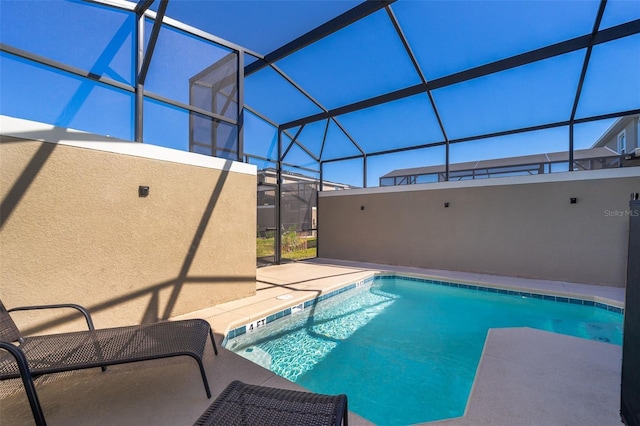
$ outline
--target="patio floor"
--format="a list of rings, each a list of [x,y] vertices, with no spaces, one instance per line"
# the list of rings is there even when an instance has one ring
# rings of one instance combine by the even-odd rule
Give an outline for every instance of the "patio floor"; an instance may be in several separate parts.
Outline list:
[[[430,424],[455,425],[618,425],[621,347],[532,329],[492,329],[488,336],[465,416]],[[187,357],[110,367],[104,374],[99,369],[45,376],[36,380],[36,387],[49,425],[191,425],[229,382],[236,379],[255,384],[293,389],[302,388],[223,348],[217,358],[209,344],[203,360],[214,398],[207,400],[196,363]],[[378,271],[394,271],[516,289],[542,290],[556,294],[582,295],[622,306],[624,289],[453,272],[317,259],[257,269],[257,295],[174,318],[198,317],[207,319],[213,326],[218,344],[226,331],[266,316],[289,305],[367,277]],[[33,422],[26,398],[18,380],[0,382],[0,424],[29,425]],[[349,423],[356,426],[372,424],[351,412]],[[284,294],[292,295],[287,301],[275,298]]]

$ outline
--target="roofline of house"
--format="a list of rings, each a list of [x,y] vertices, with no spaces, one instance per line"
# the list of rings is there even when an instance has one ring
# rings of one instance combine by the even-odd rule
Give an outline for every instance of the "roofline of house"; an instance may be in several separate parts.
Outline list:
[[[620,117],[613,122],[609,127],[592,146],[592,148],[599,147],[599,144],[606,142],[619,131],[615,130],[620,128],[622,123],[626,123],[626,122],[636,118],[640,117],[640,113],[631,115]]]

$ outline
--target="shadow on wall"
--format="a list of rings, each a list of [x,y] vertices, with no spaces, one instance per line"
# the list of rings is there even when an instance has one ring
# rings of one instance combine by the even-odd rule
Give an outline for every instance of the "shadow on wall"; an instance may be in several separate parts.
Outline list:
[[[0,229],[4,225],[39,172],[56,149],[57,144],[43,144],[33,157],[0,205]],[[119,81],[126,82],[125,78],[115,75],[110,65],[128,39],[134,39],[131,29],[133,26],[128,18],[119,29],[99,57],[89,73],[90,78],[97,80],[101,75],[108,75]],[[53,124],[65,128],[70,127],[72,121],[88,98],[94,87],[93,80],[83,80],[63,110]],[[70,132],[65,132],[65,136],[69,136],[73,139],[82,135]],[[57,142],[62,138],[50,139],[51,134],[47,133],[49,142]],[[33,134],[28,138],[34,138]]]
[[[163,309],[159,303],[159,294],[161,290],[175,286],[174,293],[176,293],[176,288],[182,289],[185,284],[219,283],[240,282],[256,279],[253,276],[249,277],[240,276],[228,277],[223,276],[215,277],[191,277],[184,279],[178,287],[178,280],[172,280],[162,283],[157,284],[150,288],[143,289],[102,303],[87,307],[92,315],[98,312],[106,311],[116,306],[136,299],[147,298],[151,297],[144,314],[142,323],[151,323],[170,318],[168,316],[160,318],[159,313],[164,310],[166,312],[169,307],[169,303]],[[24,335],[27,335],[40,333],[48,329],[60,326],[77,319],[78,315],[75,311],[64,316],[59,317],[54,320],[21,330]],[[14,306],[7,306],[8,310]],[[95,324],[97,328],[100,328],[99,324]]]
[[[256,276],[189,276],[189,272],[202,241],[230,172],[231,161],[225,163],[216,184],[213,189],[195,232],[189,244],[189,249],[175,278],[146,287],[112,299],[87,307],[92,314],[110,309],[133,300],[149,300],[142,316],[142,323],[151,323],[170,318],[175,308],[180,295],[186,285],[201,284],[228,283],[254,281]],[[32,159],[27,167],[29,176],[24,178],[25,182],[15,184],[3,202],[18,202],[29,186],[35,179],[39,169],[33,164],[45,164],[39,160],[35,161]],[[78,318],[74,312],[50,321],[33,326],[24,330],[25,334],[31,334],[38,333],[53,327],[61,326]],[[171,289],[169,297],[165,305],[161,306],[161,291]],[[55,146],[55,144],[44,143],[43,146]],[[26,170],[19,179],[27,174]],[[41,155],[41,150],[34,155]],[[11,195],[13,198],[7,201]]]
[[[15,143],[46,140],[26,162],[24,167],[8,189],[0,205],[0,230],[3,229],[47,163],[52,157],[60,141],[65,140],[87,141],[86,133],[69,130],[76,117],[86,102],[100,77],[106,75],[127,85],[131,77],[116,74],[111,65],[126,43],[134,43],[132,17],[128,19],[116,30],[108,44],[90,69],[87,78],[81,80],[77,90],[73,92],[53,123],[56,127],[50,131],[15,134],[0,137],[0,143]],[[231,164],[228,160],[222,169],[197,226],[181,265],[175,277],[126,294],[120,294],[113,298],[87,307],[93,313],[105,311],[134,300],[143,300],[143,307],[142,323],[148,323],[168,319],[175,310],[180,295],[186,285],[244,282],[255,280],[255,275],[249,276],[188,276],[195,258],[229,175]],[[24,332],[33,333],[52,327],[60,326],[73,320],[75,316],[71,314],[43,324],[35,325]],[[99,136],[91,136],[97,141],[121,142],[115,139]],[[170,290],[168,299],[160,292]],[[131,76],[137,72],[132,65]],[[164,305],[160,300],[167,300]]]

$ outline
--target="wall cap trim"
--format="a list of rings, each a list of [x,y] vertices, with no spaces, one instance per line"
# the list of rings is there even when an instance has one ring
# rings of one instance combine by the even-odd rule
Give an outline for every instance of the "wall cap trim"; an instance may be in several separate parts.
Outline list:
[[[252,175],[257,175],[257,167],[250,164],[214,157],[143,143],[134,142],[72,129],[65,128],[35,121],[0,115],[0,136],[52,143],[119,154],[208,168]]]
[[[325,191],[319,192],[319,197],[328,197],[409,192],[418,191],[497,186],[533,184],[542,183],[580,181],[635,177],[640,178],[640,167],[627,167],[623,168],[604,169],[584,171],[562,172],[525,176],[504,177],[474,180],[430,183],[353,189],[348,189],[337,191]]]

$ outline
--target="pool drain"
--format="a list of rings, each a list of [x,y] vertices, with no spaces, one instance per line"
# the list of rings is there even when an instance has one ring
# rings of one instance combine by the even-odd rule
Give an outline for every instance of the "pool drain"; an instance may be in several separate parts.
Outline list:
[[[276,299],[281,300],[285,300],[293,298],[293,295],[289,294],[286,294],[278,296],[277,295]]]

